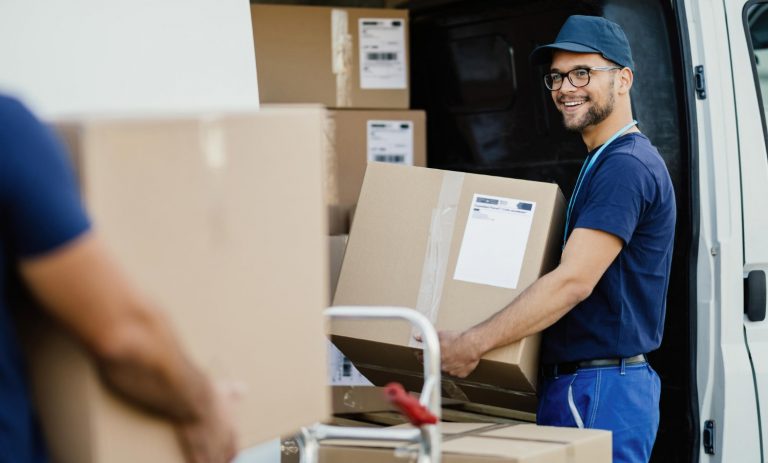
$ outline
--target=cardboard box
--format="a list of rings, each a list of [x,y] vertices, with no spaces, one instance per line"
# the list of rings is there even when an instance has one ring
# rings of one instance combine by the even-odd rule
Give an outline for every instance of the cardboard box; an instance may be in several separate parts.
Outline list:
[[[425,167],[427,163],[426,154],[426,116],[424,111],[416,110],[328,110],[325,128],[326,136],[324,142],[324,186],[329,215],[329,225],[328,234],[332,236],[348,234],[350,228],[352,213],[357,202],[368,162],[384,162]],[[284,109],[302,106],[295,104],[267,104],[262,107],[269,109]]]
[[[368,162],[385,162],[403,165],[426,167],[426,119],[424,111],[411,110],[405,111],[373,110],[329,110],[328,131],[328,163],[329,178],[327,184],[329,203],[332,210],[330,222],[330,234],[348,233],[351,220],[351,212],[358,200]]]
[[[322,311],[328,299],[328,270],[325,211],[322,199],[321,168],[324,110],[316,108],[269,111],[210,119],[87,120],[61,125],[73,149],[84,200],[98,231],[123,269],[148,298],[166,311],[186,350],[201,368],[216,377],[245,382],[249,391],[236,408],[236,419],[244,449],[328,417],[330,409],[326,367],[326,340]],[[127,405],[99,382],[94,363],[71,337],[40,319],[27,345],[35,400],[54,462],[65,463],[183,462],[172,426]]]
[[[375,305],[411,307],[423,313],[441,330],[463,330],[481,322],[505,307],[537,278],[554,268],[559,257],[565,201],[557,185],[504,178],[384,164],[371,163],[366,174],[333,305]],[[332,341],[370,381],[379,386],[397,379],[409,390],[419,391],[422,383],[421,348],[409,326],[398,322],[336,320],[332,324]],[[468,379],[443,376],[443,395],[449,398],[534,412],[540,336],[535,335],[488,353]]]
[[[612,459],[611,432],[600,430],[550,427],[524,424],[520,425],[465,423],[442,423],[443,440],[442,447],[442,462],[451,463],[610,463]],[[319,459],[320,463],[400,463],[415,460],[416,445],[368,441],[327,441],[320,446]],[[396,447],[399,453],[395,457]]]
[[[395,407],[388,401],[385,395],[384,388],[373,386],[332,386],[332,403],[334,415],[355,414],[385,411],[397,411]]]
[[[409,102],[408,12],[404,10],[267,5],[251,4],[251,14],[260,100],[264,103],[320,103],[329,107],[346,108],[391,108],[408,109]]]
[[[329,276],[330,284],[329,293],[331,298],[329,302],[332,300],[337,284],[342,264],[348,238],[348,235],[338,235],[328,237],[329,257]]]

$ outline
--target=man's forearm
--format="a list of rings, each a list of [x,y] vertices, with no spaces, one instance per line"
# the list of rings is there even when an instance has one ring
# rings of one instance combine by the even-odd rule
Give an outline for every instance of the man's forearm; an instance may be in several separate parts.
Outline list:
[[[512,303],[487,320],[464,332],[481,350],[481,355],[498,347],[513,343],[525,337],[541,331],[552,325],[589,294],[589,289],[577,280],[572,278],[563,270],[558,268],[538,280],[521,293]]]
[[[112,260],[101,242],[92,234],[88,234],[51,254],[23,262],[20,268],[32,291],[48,311],[74,333],[94,356],[104,379],[120,394],[147,408],[176,419],[194,418],[209,404],[212,388],[208,381],[186,358],[164,314],[141,296]]]
[[[558,267],[535,282],[525,290],[509,305],[487,320],[463,332],[440,332],[442,369],[450,374],[460,377],[466,377],[476,368],[482,356],[491,350],[517,341],[552,325],[591,293],[608,267],[620,252],[623,242],[618,237],[602,231],[578,228],[572,233],[564,250]]]
[[[199,419],[210,406],[213,396],[212,387],[208,379],[182,354],[181,349],[176,343],[167,322],[157,313],[149,313],[132,342],[134,344],[114,353],[97,353],[96,358],[101,376],[113,391],[151,412],[180,421]]]

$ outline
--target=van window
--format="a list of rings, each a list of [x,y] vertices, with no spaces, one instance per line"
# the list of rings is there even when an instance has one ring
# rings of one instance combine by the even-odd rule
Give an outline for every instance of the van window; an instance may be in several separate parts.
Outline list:
[[[762,109],[764,113],[763,122],[765,124],[768,108],[768,2],[764,3],[755,3],[749,6],[746,11],[746,21],[747,33],[750,40],[748,40],[754,59],[754,65],[755,79]]]

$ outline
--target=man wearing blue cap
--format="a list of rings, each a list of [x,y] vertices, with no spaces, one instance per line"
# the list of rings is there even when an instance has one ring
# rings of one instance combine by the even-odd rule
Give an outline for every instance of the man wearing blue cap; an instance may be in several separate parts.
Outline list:
[[[563,252],[558,267],[535,282],[501,312],[464,332],[440,332],[443,371],[463,378],[473,371],[484,353],[543,330],[542,349],[542,378],[537,423],[544,425],[605,429],[613,431],[613,462],[648,462],[659,424],[660,379],[647,362],[644,354],[660,347],[663,329],[676,216],[675,197],[668,171],[656,148],[635,126],[629,93],[634,79],[634,64],[626,36],[618,25],[601,17],[571,16],[562,27],[554,43],[535,48],[530,58],[534,64],[551,64],[543,79],[567,129],[579,132],[589,152],[579,175],[567,209]]]

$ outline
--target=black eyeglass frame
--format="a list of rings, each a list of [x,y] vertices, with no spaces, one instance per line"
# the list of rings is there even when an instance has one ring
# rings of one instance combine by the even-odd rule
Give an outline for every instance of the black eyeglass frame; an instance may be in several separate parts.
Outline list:
[[[547,89],[551,91],[556,91],[560,89],[566,77],[571,84],[571,85],[577,88],[585,87],[591,82],[591,71],[610,71],[624,69],[620,66],[596,66],[594,67],[578,67],[564,73],[556,72],[549,72],[543,75],[544,84]],[[583,71],[587,70],[587,81],[582,85],[577,85],[571,77],[571,73],[578,71]],[[560,75],[560,84],[555,87],[554,82],[551,87],[547,82],[547,77],[552,76],[553,75]]]

